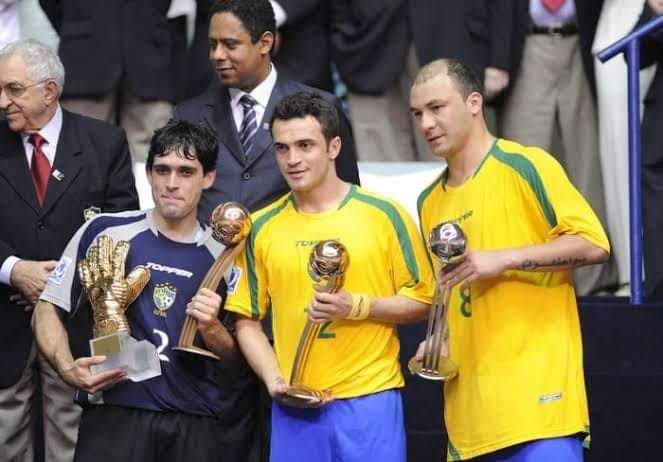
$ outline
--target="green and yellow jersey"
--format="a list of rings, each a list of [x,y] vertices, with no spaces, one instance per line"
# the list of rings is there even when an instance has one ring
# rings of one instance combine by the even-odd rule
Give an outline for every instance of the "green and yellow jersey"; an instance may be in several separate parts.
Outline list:
[[[455,287],[450,304],[449,319],[451,359],[459,366],[458,378],[445,384],[445,420],[449,436],[448,460],[468,459],[525,441],[588,432],[589,424],[584,380],[581,335],[571,271],[537,272],[514,270],[495,278],[477,282],[462,293]],[[459,187],[445,185],[446,171],[419,196],[418,207],[423,235],[427,238],[430,230],[440,222],[451,221],[458,223],[467,235],[469,250],[494,250],[545,243],[565,234],[576,234],[609,252],[609,243],[598,219],[586,201],[573,186],[556,160],[544,151],[505,140],[497,140],[474,175]],[[437,270],[436,259],[430,256]]]
[[[352,185],[347,195],[337,208],[323,213],[312,214],[299,211],[290,193],[252,215],[253,225],[245,250],[238,257],[236,264],[240,274],[237,285],[227,298],[226,309],[254,319],[262,318],[271,307],[275,350],[281,371],[286,379],[290,377],[297,345],[307,318],[306,308],[310,305],[314,293],[307,266],[310,253],[314,245],[321,240],[337,239],[346,247],[350,258],[344,285],[346,291],[378,297],[400,295],[426,303],[431,303],[433,288],[432,271],[422,240],[412,220],[402,207],[394,202]],[[336,398],[355,397],[404,386],[399,363],[399,344],[395,325],[367,320],[337,320],[324,323],[312,347],[303,379],[305,385],[320,390],[330,389]]]

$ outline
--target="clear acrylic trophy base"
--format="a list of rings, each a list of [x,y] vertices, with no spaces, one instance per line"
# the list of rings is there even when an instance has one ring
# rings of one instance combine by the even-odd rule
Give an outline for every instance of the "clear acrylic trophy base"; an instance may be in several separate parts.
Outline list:
[[[454,379],[458,374],[458,368],[455,363],[447,357],[443,356],[439,359],[437,368],[427,368],[423,366],[423,362],[413,357],[408,361],[408,368],[410,372],[428,380],[447,381]]]
[[[91,373],[97,374],[110,369],[124,369],[128,374],[128,378],[137,383],[161,375],[161,370],[159,356],[156,347],[146,340],[138,341],[126,333],[119,332],[111,335],[94,338],[89,341],[92,356],[102,355],[106,356],[106,360],[100,364],[91,366]]]

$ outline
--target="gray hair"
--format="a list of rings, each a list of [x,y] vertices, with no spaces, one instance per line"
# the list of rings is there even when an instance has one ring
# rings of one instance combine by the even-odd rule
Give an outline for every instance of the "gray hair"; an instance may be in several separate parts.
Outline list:
[[[64,85],[65,77],[65,72],[64,67],[58,55],[53,49],[34,39],[25,39],[12,42],[3,47],[0,51],[0,60],[14,56],[19,56],[24,62],[26,66],[28,76],[34,83],[51,79],[55,81],[59,88],[60,94]]]

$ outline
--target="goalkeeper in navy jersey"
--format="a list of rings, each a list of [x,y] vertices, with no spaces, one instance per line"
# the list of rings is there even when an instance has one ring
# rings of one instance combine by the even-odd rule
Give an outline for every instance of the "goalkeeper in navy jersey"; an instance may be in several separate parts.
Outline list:
[[[79,389],[78,402],[84,407],[75,457],[76,461],[147,460],[246,460],[252,432],[253,379],[242,359],[232,334],[232,317],[221,308],[228,284],[222,282],[220,291],[199,288],[207,272],[224,248],[196,218],[197,207],[202,191],[212,185],[216,174],[216,137],[208,128],[172,120],[154,134],[146,166],[155,206],[152,210],[98,215],[81,227],[68,244],[35,309],[33,324],[39,348],[65,381]],[[129,381],[124,370],[114,369],[94,374],[90,368],[104,361],[104,356],[86,356],[74,359],[61,319],[61,315],[74,311],[82,289],[76,269],[102,234],[114,242],[127,241],[130,247],[125,262],[127,275],[140,264],[150,270],[149,280],[140,294],[127,308],[126,313],[132,338],[151,342],[158,352],[161,375],[142,381]],[[184,356],[172,350],[177,343],[187,314],[198,322],[194,345],[210,350],[222,359],[218,362]]]

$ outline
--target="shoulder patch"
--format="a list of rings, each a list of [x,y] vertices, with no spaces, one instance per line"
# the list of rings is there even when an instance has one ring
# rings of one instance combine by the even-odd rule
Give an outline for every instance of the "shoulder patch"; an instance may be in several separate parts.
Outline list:
[[[55,268],[51,273],[48,279],[48,281],[54,284],[60,285],[62,282],[72,262],[71,258],[66,256],[62,256],[58,262]]]

